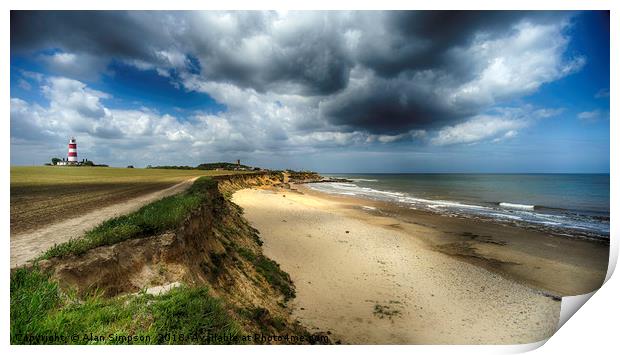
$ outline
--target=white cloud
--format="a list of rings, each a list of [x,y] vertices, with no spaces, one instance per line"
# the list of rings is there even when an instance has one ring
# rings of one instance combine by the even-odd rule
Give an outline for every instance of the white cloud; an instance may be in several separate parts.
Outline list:
[[[105,109],[100,100],[110,96],[102,92],[90,89],[83,83],[79,81],[62,77],[51,77],[42,87],[42,91],[49,100],[51,109],[58,112],[66,113],[70,116],[78,115],[93,118],[100,118],[106,115]]]
[[[475,61],[480,70],[474,78],[458,87],[448,95],[451,104],[456,106],[465,105],[483,106],[492,105],[501,100],[520,96],[534,92],[542,85],[556,80],[580,70],[584,66],[586,61],[584,57],[580,56],[567,60],[562,59],[570,39],[563,33],[567,24],[563,22],[555,24],[534,24],[523,22],[514,27],[514,31],[507,36],[490,40],[485,38],[475,41],[472,46],[464,49],[455,49],[453,55],[468,58]]]
[[[502,135],[507,139],[516,135],[516,130],[523,128],[527,125],[525,121],[509,118],[481,115],[459,124],[442,128],[437,134],[437,136],[431,139],[431,143],[435,145],[446,145],[477,142],[485,139],[492,138]]]
[[[577,116],[580,120],[588,122],[594,122],[598,120],[602,115],[602,112],[599,110],[594,110],[592,111],[588,111],[580,112]]]
[[[529,105],[525,105],[520,107],[505,107],[493,109],[489,114],[477,115],[461,123],[440,129],[434,137],[429,140],[433,145],[445,145],[475,143],[479,141],[490,140],[494,142],[498,142],[518,136],[518,131],[535,123],[537,120],[550,118],[558,115],[563,112],[563,108],[555,109],[537,109]]]
[[[44,77],[43,74],[35,72],[23,70],[20,71],[20,72],[24,77],[38,82],[42,81]]]
[[[350,148],[371,144],[392,144],[398,142],[429,142],[435,145],[470,143],[488,139],[497,141],[514,137],[518,131],[536,120],[559,114],[560,109],[536,109],[530,106],[497,109],[488,115],[479,115],[462,123],[441,128],[438,132],[415,130],[393,134],[372,134],[359,130],[344,132],[319,119],[317,104],[319,98],[269,93],[259,93],[251,89],[242,89],[234,85],[200,81],[188,75],[183,84],[195,90],[210,93],[216,100],[226,103],[227,111],[216,114],[197,113],[184,119],[145,108],[124,110],[107,107],[104,100],[111,98],[109,94],[92,89],[82,82],[62,77],[46,77],[41,82],[41,90],[49,102],[49,107],[44,107],[18,99],[11,100],[11,137],[14,144],[49,142],[61,142],[74,135],[80,138],[82,148],[86,147],[90,153],[89,158],[112,163],[119,160],[157,164],[172,164],[179,159],[186,163],[228,154],[235,156],[249,152],[269,154],[280,152],[290,154],[342,147]],[[56,148],[57,154],[63,155],[62,148]]]
[[[109,59],[104,57],[91,54],[80,54],[65,52],[58,52],[48,55],[41,55],[40,58],[50,71],[61,76],[66,76],[82,80],[94,80],[98,79],[101,73],[105,72]]]
[[[371,135],[360,131],[344,132],[332,129],[325,122],[316,122],[311,130],[304,126],[307,120],[318,116],[308,103],[308,98],[295,95],[260,94],[251,89],[241,89],[232,85],[212,83],[203,83],[196,90],[209,90],[219,100],[226,100],[228,111],[218,114],[195,114],[185,119],[167,114],[161,114],[148,108],[124,110],[107,107],[104,102],[111,95],[90,88],[81,81],[60,77],[47,77],[42,80],[41,90],[49,102],[49,107],[44,107],[18,99],[11,99],[11,137],[13,144],[50,144],[55,150],[46,150],[44,154],[64,155],[64,141],[71,136],[79,137],[81,151],[88,151],[88,158],[104,162],[113,163],[119,160],[157,164],[171,164],[179,158],[186,162],[198,159],[207,159],[217,154],[230,154],[234,156],[246,152],[262,152],[268,154],[279,151],[291,154],[333,147],[349,147],[371,143],[386,144],[423,138],[427,132],[417,130],[397,135]]]

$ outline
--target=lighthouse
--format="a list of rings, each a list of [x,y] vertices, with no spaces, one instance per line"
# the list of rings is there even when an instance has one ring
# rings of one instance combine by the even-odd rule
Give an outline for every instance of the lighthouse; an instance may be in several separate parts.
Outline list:
[[[68,156],[67,160],[69,164],[77,164],[78,160],[77,159],[77,148],[76,139],[72,136],[69,141],[68,148]]]

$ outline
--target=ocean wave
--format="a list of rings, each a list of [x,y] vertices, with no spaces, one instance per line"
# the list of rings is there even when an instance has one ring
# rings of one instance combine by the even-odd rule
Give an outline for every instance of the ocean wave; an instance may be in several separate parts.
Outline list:
[[[454,201],[416,197],[409,194],[395,191],[379,190],[368,187],[359,186],[354,183],[345,183],[335,182],[332,183],[308,184],[313,189],[327,193],[354,196],[379,200],[390,201],[416,209],[424,209],[442,214],[479,218],[489,218],[500,221],[519,223],[526,223],[527,225],[560,230],[584,231],[607,238],[609,234],[609,223],[603,223],[592,216],[570,213],[566,210],[558,209],[552,209],[537,205],[507,202],[483,202],[479,204],[466,203]]]
[[[499,206],[506,208],[512,209],[529,210],[533,210],[535,209],[535,205],[529,205],[513,203],[505,202],[501,202],[500,201]]]

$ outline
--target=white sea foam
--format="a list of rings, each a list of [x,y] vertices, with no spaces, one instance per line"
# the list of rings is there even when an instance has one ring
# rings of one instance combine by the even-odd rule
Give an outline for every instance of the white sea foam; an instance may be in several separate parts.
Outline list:
[[[520,220],[518,221],[523,220],[523,218],[519,216],[511,215],[504,213],[490,213],[487,215],[492,216],[493,216],[499,219],[503,219]]]
[[[536,209],[534,205],[517,204],[515,203],[502,202],[498,204],[502,207],[503,207],[511,209],[532,210]]]
[[[434,200],[425,198],[415,197],[405,193],[393,191],[379,190],[368,187],[359,186],[354,183],[335,182],[333,183],[315,183],[309,184],[310,188],[327,193],[362,197],[371,199],[392,201],[409,206],[414,209],[426,209],[450,216],[477,216],[491,218],[498,220],[530,223],[548,227],[567,228],[579,230],[596,231],[601,232],[604,236],[609,230],[609,226],[601,223],[596,223],[585,217],[569,216],[561,214],[552,214],[535,211],[535,205],[531,205],[506,202],[487,206],[446,200]],[[362,209],[371,210],[372,206],[363,206]]]
[[[431,206],[443,208],[448,207],[464,209],[488,210],[492,209],[491,208],[483,206],[468,204],[459,203],[459,202],[450,201],[436,200],[438,201],[433,201],[433,205]]]

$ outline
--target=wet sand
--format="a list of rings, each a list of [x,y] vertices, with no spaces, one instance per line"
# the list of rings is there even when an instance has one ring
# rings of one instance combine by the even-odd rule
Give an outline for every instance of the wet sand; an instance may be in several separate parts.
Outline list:
[[[473,223],[469,220],[400,209],[396,206],[346,197],[336,197],[312,191],[303,186],[293,186],[299,192],[247,189],[236,192],[232,200],[244,208],[246,218],[261,232],[265,254],[279,263],[291,276],[296,286],[297,296],[292,302],[295,316],[309,329],[331,330],[333,340],[356,344],[507,344],[534,342],[551,336],[556,329],[560,308],[559,295],[583,293],[600,285],[606,270],[608,246],[590,242],[542,235],[538,232],[492,223]]]

